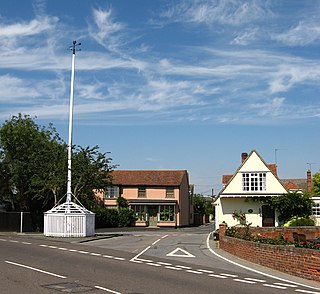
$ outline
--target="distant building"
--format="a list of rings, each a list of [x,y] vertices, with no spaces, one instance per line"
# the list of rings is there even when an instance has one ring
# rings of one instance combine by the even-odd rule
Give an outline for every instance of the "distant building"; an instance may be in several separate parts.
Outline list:
[[[166,226],[175,227],[188,226],[193,224],[192,188],[189,184],[188,174],[186,170],[114,170],[111,174],[111,180],[112,184],[103,192],[97,193],[98,197],[103,200],[105,207],[110,208],[117,206],[117,197],[121,196],[128,200],[130,208],[134,210],[136,217],[135,226],[144,226],[157,227]]]

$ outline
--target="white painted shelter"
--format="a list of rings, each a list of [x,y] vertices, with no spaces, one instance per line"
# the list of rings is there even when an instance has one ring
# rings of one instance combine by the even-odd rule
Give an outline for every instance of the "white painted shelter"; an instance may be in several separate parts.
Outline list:
[[[71,201],[68,201],[60,205],[54,207],[50,210],[44,213],[44,236],[61,237],[86,237],[95,235],[95,214],[86,209],[81,203],[77,204]]]

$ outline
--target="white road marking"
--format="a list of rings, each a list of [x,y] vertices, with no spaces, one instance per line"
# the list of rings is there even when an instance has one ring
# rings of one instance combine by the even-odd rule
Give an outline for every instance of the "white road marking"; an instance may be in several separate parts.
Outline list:
[[[19,241],[13,240],[9,240],[9,242],[14,243],[19,243]]]
[[[296,288],[297,286],[296,285],[281,283],[273,283],[276,285],[288,287]]]
[[[69,249],[70,252],[78,252],[78,250],[74,249]]]
[[[179,268],[186,269],[190,269],[192,268],[188,266],[176,265],[174,266]]]
[[[117,257],[113,257],[113,259],[117,260],[121,260],[121,261],[125,260],[125,258]]]
[[[297,289],[294,291],[298,292],[312,294],[319,294],[320,292],[309,291],[305,290]]]
[[[105,255],[102,256],[105,258],[115,258],[113,256]]]
[[[287,289],[287,287],[274,285],[268,284],[263,284],[263,286],[274,288],[281,289]]]
[[[65,251],[69,249],[61,247],[56,249],[60,250]]]
[[[57,249],[57,246],[47,246],[52,249]]]
[[[63,276],[57,274],[42,270],[32,267],[26,265],[20,264],[13,262],[9,261],[5,261],[6,263],[21,267],[29,269],[35,271],[49,275],[64,279],[67,277]]]
[[[151,260],[143,259],[139,258],[134,259],[137,260],[144,262],[154,262]]]
[[[28,242],[22,242],[22,244],[29,245],[33,244],[32,243]]]
[[[233,280],[238,282],[251,284],[255,284],[258,282],[253,281],[238,279],[233,279]]]
[[[210,274],[214,273],[214,272],[210,270],[198,269],[197,270],[197,271],[207,273],[212,273]]]
[[[193,270],[186,270],[186,272],[197,274],[203,274],[203,272],[201,272]]]
[[[265,280],[250,278],[245,278],[243,279],[248,280],[256,282],[260,282],[265,283],[266,281]]]
[[[96,289],[102,290],[110,293],[116,294],[120,294],[122,293],[109,289],[99,286],[95,286]]]
[[[161,239],[161,238],[157,240],[152,243],[152,245],[154,245],[160,241]]]
[[[227,277],[231,277],[235,278],[239,277],[236,275],[224,273],[219,274]]]
[[[78,251],[78,253],[85,254],[89,254],[89,252],[85,251]]]
[[[48,245],[40,244],[42,245],[38,245],[41,247],[50,247]]]
[[[172,266],[165,266],[165,268],[176,270],[181,270],[183,269]]]
[[[167,266],[173,265],[171,263],[161,262],[157,262],[158,264],[163,265],[169,265]]]
[[[102,254],[96,253],[90,253],[90,255],[95,256],[102,256]]]
[[[149,262],[145,264],[157,267],[161,267],[162,265],[154,263],[151,263]]]
[[[223,279],[227,279],[227,277],[225,276],[214,274],[209,274],[209,276]]]
[[[320,288],[318,288],[307,285],[300,283],[295,282],[288,280],[262,272],[248,267],[235,262],[224,257],[215,252],[210,246],[209,240],[212,233],[209,233],[206,240],[207,248],[211,253],[220,258],[230,263],[243,268],[250,271],[275,279],[288,283],[291,283],[300,286],[313,289],[320,290]]]
[[[152,247],[150,246],[147,247],[142,251],[132,258],[130,261],[132,261],[136,259],[144,253],[149,249]]]
[[[178,247],[179,248],[177,248],[171,252],[167,254],[166,255],[166,256],[181,257],[191,257],[195,258],[195,256],[183,249]],[[177,254],[178,251],[180,251],[183,253],[181,254]]]
[[[135,260],[130,260],[130,262],[139,263],[141,264],[142,262],[143,261]]]
[[[8,240],[4,239],[0,239],[0,241],[5,241],[6,242]]]

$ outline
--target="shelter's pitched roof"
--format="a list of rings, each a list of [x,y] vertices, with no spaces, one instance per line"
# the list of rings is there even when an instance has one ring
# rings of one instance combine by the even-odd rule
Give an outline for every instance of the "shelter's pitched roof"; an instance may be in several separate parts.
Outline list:
[[[186,176],[188,180],[188,175],[186,170],[114,170],[111,174],[111,181],[113,185],[134,186],[180,186],[185,176]]]

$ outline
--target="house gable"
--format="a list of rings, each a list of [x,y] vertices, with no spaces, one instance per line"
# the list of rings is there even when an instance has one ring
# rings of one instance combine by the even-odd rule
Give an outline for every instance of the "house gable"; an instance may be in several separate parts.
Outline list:
[[[288,192],[277,177],[274,165],[267,165],[258,153],[254,149],[247,158],[243,161],[241,165],[233,176],[222,190],[219,195],[221,197],[246,197],[263,196],[267,196],[280,195]],[[265,187],[261,190],[257,190],[253,191],[250,189],[244,192],[243,181],[243,174],[249,174],[250,177],[252,173],[253,174],[257,174],[259,178],[259,174],[265,174]]]

